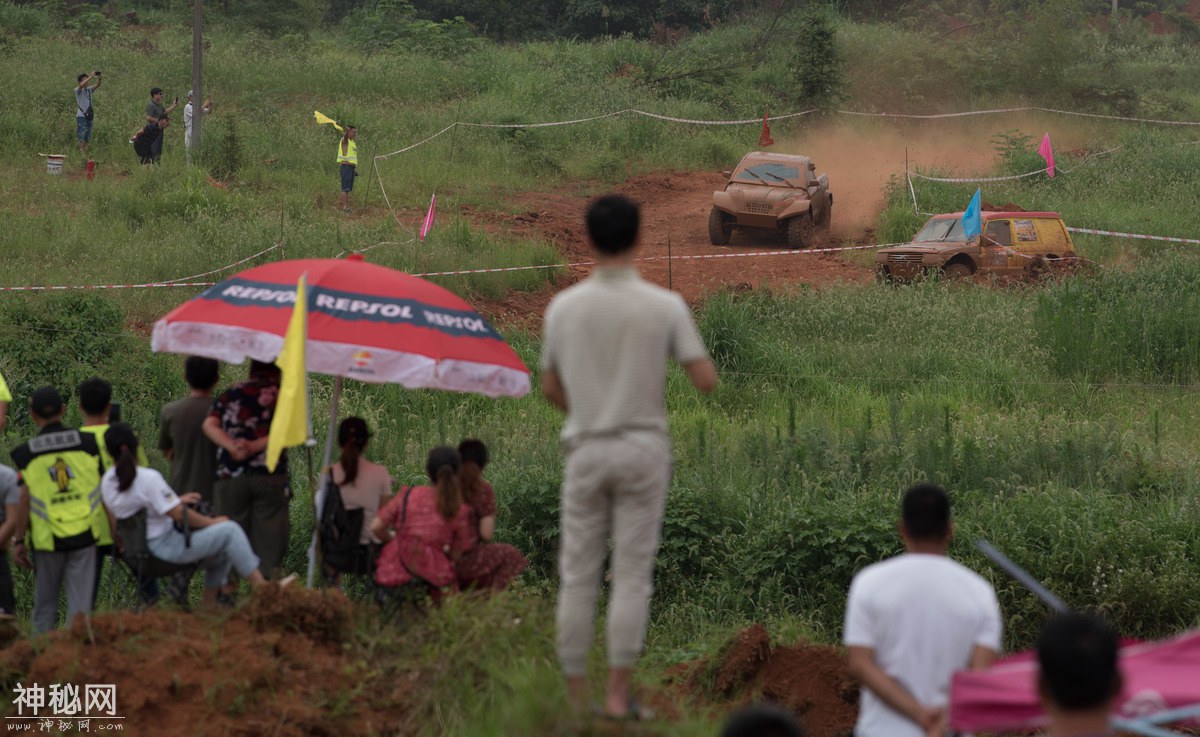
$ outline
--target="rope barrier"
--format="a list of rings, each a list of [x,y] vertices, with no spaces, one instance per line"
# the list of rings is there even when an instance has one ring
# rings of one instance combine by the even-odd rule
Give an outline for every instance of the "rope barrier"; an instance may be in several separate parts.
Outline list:
[[[182,282],[191,282],[199,278],[228,270],[266,254],[282,247],[284,243],[280,242],[273,245],[253,255],[222,267],[205,272],[162,282],[164,284],[172,284]]]
[[[904,244],[894,243],[794,250],[761,251],[673,256],[651,256],[639,258],[634,261],[654,261],[669,260],[678,261],[794,255],[810,255],[882,248]],[[0,292],[62,291],[99,289],[106,290],[176,287],[210,287],[218,282],[156,282],[152,283],[107,285],[0,286]],[[411,275],[419,277],[450,276],[523,271],[578,267],[594,265],[595,261],[579,261],[563,264],[552,264],[486,268],[417,273]],[[403,245],[414,242],[410,240],[405,242],[381,242],[363,249],[350,252],[361,253],[386,244]]]
[[[59,285],[37,286],[0,286],[0,292],[30,292],[53,291],[86,290],[117,290],[157,288],[194,287],[206,287],[213,286],[217,282],[157,282],[155,283],[95,285]]]
[[[514,129],[555,127],[587,123],[625,115],[636,115],[669,122],[692,125],[721,126],[758,124],[764,121],[762,117],[726,120],[698,119],[684,118],[655,113],[634,108],[627,108],[598,115],[568,120],[526,123],[498,123],[455,121],[431,136],[393,152],[376,155],[373,159],[386,159],[412,150],[427,143],[459,126],[492,129]],[[1159,125],[1188,126],[1200,126],[1200,121],[1181,121],[1088,113],[1033,106],[1016,107],[934,114],[910,114],[840,110],[831,111],[836,114],[850,116],[926,120],[948,119],[1023,112],[1037,112]],[[766,121],[777,121],[818,113],[821,109],[810,109],[766,117]],[[975,181],[997,181],[993,180],[970,180]]]
[[[910,172],[911,177],[929,181],[948,183],[981,183],[1018,180],[1046,173],[1046,166],[1023,174],[992,177],[960,178],[947,178],[927,176],[916,172]],[[1095,157],[1109,154],[1119,150],[1122,146],[1118,146],[1106,150],[1087,154],[1076,166],[1069,168],[1056,165],[1056,172],[1061,173],[1070,173],[1076,171],[1086,165]],[[1180,145],[1191,145],[1195,142],[1190,142]]]
[[[1071,232],[1124,238],[1182,243],[1200,245],[1200,239],[1138,234],[1093,229],[1072,227],[1065,228]]]

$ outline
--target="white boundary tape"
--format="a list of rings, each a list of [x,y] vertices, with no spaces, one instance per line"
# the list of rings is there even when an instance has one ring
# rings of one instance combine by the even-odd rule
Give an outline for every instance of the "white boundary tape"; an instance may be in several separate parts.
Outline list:
[[[624,115],[636,115],[681,124],[717,126],[758,124],[764,121],[762,117],[728,120],[691,119],[677,117],[631,108],[627,108],[594,116],[568,120],[530,123],[496,123],[456,121],[424,139],[389,153],[376,155],[374,159],[385,159],[410,151],[435,139],[458,126],[499,129],[546,128],[586,123]],[[1028,106],[935,114],[908,114],[838,110],[832,112],[842,115],[865,117],[929,120],[945,119],[1024,112],[1036,112],[1159,125],[1186,126],[1200,126],[1200,121],[1180,121],[1087,113],[1042,107]],[[776,121],[818,113],[819,108],[766,117],[767,121]]]
[[[902,245],[903,243],[864,245],[798,250],[759,251],[677,256],[651,256],[634,259],[638,261],[656,261],[667,260],[678,261],[794,255],[809,255],[873,249]],[[175,287],[210,287],[218,282],[156,282],[154,283],[111,285],[64,285],[42,286],[0,286],[0,292],[26,292],[82,290],[99,289],[112,290]],[[581,261],[570,263],[486,268],[435,272],[416,273],[411,276],[424,277],[464,275],[581,267],[594,265],[595,261]],[[351,253],[361,253],[376,247],[388,244],[403,245],[412,241],[402,243],[384,242]]]
[[[60,285],[38,286],[0,286],[0,292],[30,292],[53,291],[86,290],[120,290],[154,288],[197,287],[206,287],[213,286],[217,282],[160,282],[154,283],[107,285]]]
[[[1133,239],[1173,242],[1200,245],[1200,239],[1136,234],[1103,230],[1072,227],[1067,227],[1068,231],[1076,233],[1083,233]]]
[[[926,176],[917,172],[910,172],[911,177],[929,181],[948,183],[980,183],[1018,180],[1046,173],[1046,167],[1042,167],[1036,170],[1022,174],[992,177],[958,178],[947,178]],[[1071,173],[1083,167],[1095,157],[1106,155],[1119,150],[1121,145],[1105,150],[1088,154],[1074,167],[1068,168],[1060,166],[1055,167],[1057,173]],[[1188,142],[1179,145],[1193,145],[1199,142]]]
[[[282,247],[284,243],[277,243],[253,255],[219,268],[185,277],[163,281],[162,284],[173,284],[181,282],[192,282],[196,279],[214,274],[231,269]]]
[[[1046,166],[1023,174],[992,177],[982,177],[954,178],[926,176],[917,172],[910,172],[910,177],[927,181],[947,183],[983,183],[1016,180],[1022,179],[1046,173]]]

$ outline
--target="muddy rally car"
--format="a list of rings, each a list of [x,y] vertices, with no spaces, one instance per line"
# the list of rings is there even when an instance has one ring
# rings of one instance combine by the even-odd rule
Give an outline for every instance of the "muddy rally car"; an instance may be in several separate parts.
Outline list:
[[[777,153],[753,152],[746,155],[729,175],[729,180],[723,191],[714,192],[709,221],[710,242],[714,245],[728,245],[734,228],[762,229],[782,232],[791,248],[811,248],[819,231],[828,231],[833,201],[827,174],[816,175],[814,163],[806,156]]]
[[[886,280],[908,281],[918,276],[936,274],[949,279],[967,278],[977,274],[992,274],[1010,276],[1031,275],[1079,263],[1071,238],[1060,215],[1054,212],[984,211],[981,215],[982,235],[968,237],[963,233],[962,212],[935,215],[921,229],[910,244],[878,250],[874,262],[879,276]]]

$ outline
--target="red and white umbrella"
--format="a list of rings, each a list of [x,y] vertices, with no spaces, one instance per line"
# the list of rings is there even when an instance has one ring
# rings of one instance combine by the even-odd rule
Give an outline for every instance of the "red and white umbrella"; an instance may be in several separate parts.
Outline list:
[[[343,376],[373,383],[397,383],[409,388],[430,388],[518,398],[530,392],[530,373],[516,354],[488,322],[455,294],[422,279],[363,261],[359,254],[345,259],[318,259],[283,261],[254,267],[214,286],[154,323],[152,351],[202,355],[231,363],[242,363],[247,357],[266,362],[274,361],[282,350],[296,297],[296,285],[303,274],[307,285],[307,328],[305,356],[307,370],[336,376],[322,467],[329,468]],[[316,529],[309,550],[308,584],[312,586],[317,549]],[[324,472],[314,500],[319,520],[328,479]]]
[[[248,358],[268,362],[280,355],[300,276],[307,274],[308,318],[306,361],[308,370],[373,383],[397,383],[409,388],[431,388],[475,393],[491,396],[524,396],[530,389],[530,372],[497,331],[462,299],[434,283],[354,257],[343,259],[317,259],[282,261],[254,267],[212,287],[155,322],[152,340],[153,351],[201,355],[236,364]]]

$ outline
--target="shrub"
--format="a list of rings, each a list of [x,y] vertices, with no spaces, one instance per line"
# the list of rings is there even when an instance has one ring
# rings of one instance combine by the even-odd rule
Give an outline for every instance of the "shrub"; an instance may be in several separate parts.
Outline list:
[[[224,180],[232,179],[243,166],[243,144],[236,120],[232,117],[226,117],[223,130],[211,157],[211,171],[216,178]]]

